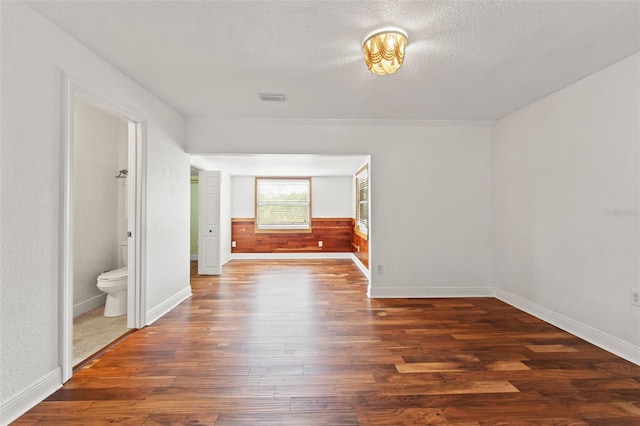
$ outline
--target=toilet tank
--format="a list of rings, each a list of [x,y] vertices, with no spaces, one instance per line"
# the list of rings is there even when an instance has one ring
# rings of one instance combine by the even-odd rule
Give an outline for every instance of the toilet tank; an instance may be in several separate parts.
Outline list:
[[[128,240],[122,240],[120,243],[120,259],[119,266],[121,267],[128,266]]]

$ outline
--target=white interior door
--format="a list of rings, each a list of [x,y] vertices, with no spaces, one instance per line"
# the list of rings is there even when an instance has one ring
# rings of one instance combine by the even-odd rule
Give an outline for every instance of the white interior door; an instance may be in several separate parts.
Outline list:
[[[219,275],[221,271],[220,234],[220,216],[221,208],[220,204],[221,196],[220,192],[221,184],[221,171],[199,171],[199,187],[198,250],[198,274],[203,275]]]

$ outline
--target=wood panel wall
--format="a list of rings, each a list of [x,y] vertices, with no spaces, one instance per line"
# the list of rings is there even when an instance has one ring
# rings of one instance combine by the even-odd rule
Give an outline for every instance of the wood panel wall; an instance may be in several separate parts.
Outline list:
[[[255,218],[234,218],[232,221],[231,240],[236,242],[236,247],[232,249],[232,253],[266,253],[289,252],[307,253],[312,252],[352,252],[354,220],[353,218],[312,218],[312,232],[289,232],[283,233],[255,232]],[[318,241],[323,241],[323,247],[318,247]]]
[[[368,239],[364,238],[354,231],[352,234],[352,242],[353,252],[367,269],[369,269],[369,248]]]

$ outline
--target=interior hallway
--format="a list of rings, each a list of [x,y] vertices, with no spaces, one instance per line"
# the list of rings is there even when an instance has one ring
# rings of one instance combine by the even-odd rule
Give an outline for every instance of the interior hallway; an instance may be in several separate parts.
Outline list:
[[[640,368],[493,298],[435,299],[367,299],[365,278],[350,260],[236,261],[225,264],[222,277],[198,276],[192,263],[193,296],[152,325],[134,333],[76,373],[64,387],[20,418],[15,424],[94,424],[113,422],[136,424],[296,425],[467,425],[505,424],[640,425]]]

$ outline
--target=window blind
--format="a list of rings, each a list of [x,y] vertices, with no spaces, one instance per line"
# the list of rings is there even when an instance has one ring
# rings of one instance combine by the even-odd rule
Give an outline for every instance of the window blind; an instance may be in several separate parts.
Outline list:
[[[369,187],[368,168],[366,167],[356,174],[356,226],[363,234],[368,234],[368,224],[369,202]]]

